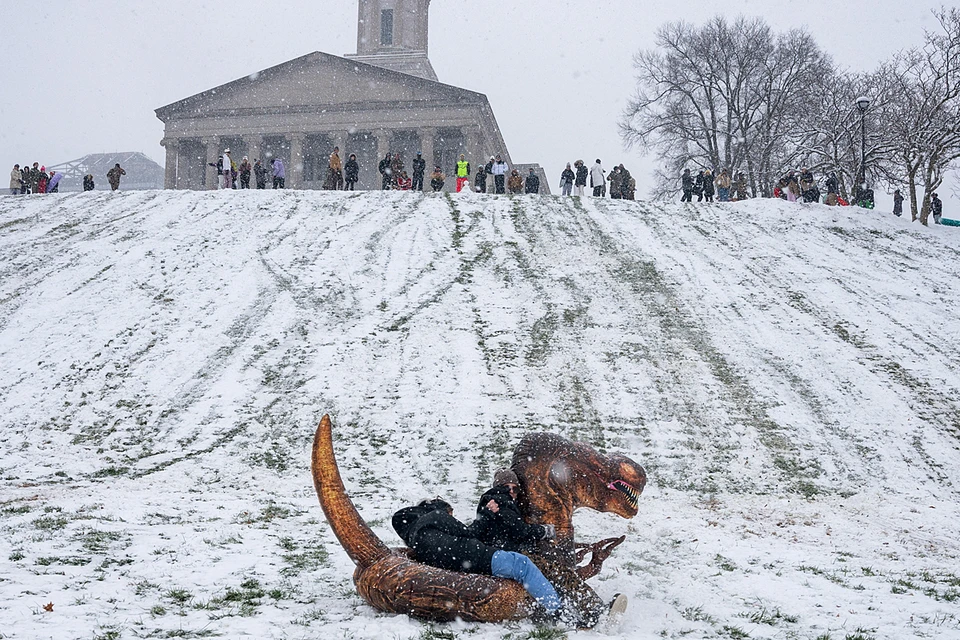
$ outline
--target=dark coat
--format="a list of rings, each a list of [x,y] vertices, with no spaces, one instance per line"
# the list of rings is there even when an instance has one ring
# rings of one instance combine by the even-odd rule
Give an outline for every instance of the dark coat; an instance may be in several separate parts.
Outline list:
[[[124,169],[115,166],[115,167],[108,171],[107,175],[108,181],[111,185],[113,187],[119,186],[121,180],[121,176],[126,175],[126,173]]]
[[[542,525],[528,524],[523,520],[518,507],[510,495],[508,487],[502,485],[490,489],[481,497],[477,510],[477,518],[468,528],[481,542],[496,549],[524,553],[537,541],[543,539],[546,531]],[[499,510],[496,514],[486,508],[491,499],[497,503]]]
[[[359,165],[356,159],[349,159],[344,166],[345,180],[348,182],[354,183],[358,181],[359,175]]]
[[[525,186],[525,193],[530,194],[538,194],[540,189],[540,181],[539,177],[534,174],[529,174],[526,179]]]
[[[682,177],[682,190],[685,192],[692,192],[694,189],[694,179],[692,175],[686,172]]]
[[[496,550],[478,541],[473,532],[447,512],[447,505],[441,501],[402,510],[394,515],[393,522],[394,528],[407,545],[414,551],[417,561],[431,566],[453,571],[484,574],[491,575],[491,561]]]
[[[828,194],[839,194],[839,181],[836,176],[829,176],[825,182]]]
[[[572,169],[565,169],[561,175],[561,185],[568,183],[573,184],[576,179],[576,175]]]
[[[942,207],[943,209],[942,201],[938,198],[932,198],[930,204],[930,210],[932,215],[937,216],[942,216]]]
[[[576,180],[575,184],[578,186],[586,186],[589,172],[585,165],[580,165],[576,171]]]
[[[424,175],[426,167],[426,161],[421,157],[419,156],[413,160],[412,165],[413,175],[422,179]]]
[[[713,196],[715,192],[714,180],[714,176],[711,174],[704,174],[703,179],[703,192],[705,196]]]

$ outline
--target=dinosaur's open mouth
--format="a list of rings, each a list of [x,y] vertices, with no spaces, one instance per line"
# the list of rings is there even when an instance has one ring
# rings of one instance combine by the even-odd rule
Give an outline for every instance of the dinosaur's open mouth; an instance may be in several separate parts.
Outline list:
[[[622,480],[616,480],[608,485],[609,488],[620,491],[625,495],[629,504],[634,508],[638,507],[639,492],[629,484]]]

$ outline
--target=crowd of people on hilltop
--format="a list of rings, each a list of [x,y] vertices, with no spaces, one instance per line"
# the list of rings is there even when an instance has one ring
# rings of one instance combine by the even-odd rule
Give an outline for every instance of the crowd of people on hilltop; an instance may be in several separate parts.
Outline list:
[[[32,166],[15,164],[11,170],[9,187],[11,195],[58,193],[64,173],[53,170],[47,171],[46,167],[34,162]],[[127,175],[118,162],[106,175],[113,191],[119,190],[121,176]],[[91,191],[95,189],[94,175],[88,174],[83,177],[83,191]]]
[[[482,193],[507,194],[538,194],[541,190],[541,179],[534,168],[528,168],[525,175],[516,167],[511,168],[500,154],[491,156],[487,162],[477,167],[475,173],[471,162],[461,153],[459,158],[451,168],[458,192],[466,190]],[[588,183],[597,197],[635,200],[636,181],[623,164],[614,167],[609,176],[599,158],[590,170],[582,160],[567,165],[561,175],[560,188],[564,196],[584,196]],[[428,165],[421,152],[417,153],[408,169],[400,152],[387,152],[377,165],[381,190],[420,191],[442,191],[447,184],[448,176],[440,165],[434,165],[432,173],[428,173]],[[281,158],[275,157],[267,168],[258,158],[252,164],[246,155],[238,164],[233,158],[230,149],[226,149],[216,162],[208,165],[217,171],[219,189],[268,189],[268,178],[272,176],[274,189],[284,189],[287,170]],[[359,181],[361,168],[356,155],[351,153],[344,163],[339,147],[334,148],[328,160],[322,190],[355,190]]]
[[[709,169],[702,170],[694,177],[689,169],[685,169],[681,178],[682,194],[681,202],[693,202],[693,196],[697,195],[697,202],[714,202],[715,196],[718,202],[727,202],[744,200],[748,198],[746,178],[742,172],[731,177],[727,169],[723,169],[716,175]]]
[[[283,189],[285,185],[286,170],[283,161],[278,157],[271,162],[269,168],[263,165],[260,159],[256,159],[251,165],[248,157],[244,156],[239,164],[233,159],[231,150],[227,147],[215,163],[207,163],[217,171],[217,183],[218,189],[250,189],[252,184],[258,189],[266,189],[268,178],[272,179],[272,189]]]
[[[840,182],[836,172],[828,172],[823,181],[825,196],[812,171],[807,166],[795,171],[789,171],[778,180],[773,191],[773,196],[790,202],[813,203],[822,203],[828,206],[848,206],[852,204],[867,209],[873,209],[875,205],[875,193],[868,184],[854,185],[849,202],[840,195]],[[684,169],[681,179],[681,202],[693,202],[693,196],[697,196],[697,202],[715,202],[735,202],[749,198],[746,179],[743,173],[738,172],[732,180],[727,170],[722,168],[716,177],[710,169],[703,169],[694,177],[689,169]],[[941,224],[942,202],[936,192],[931,197],[930,210],[936,224]],[[894,216],[902,216],[904,199],[899,189],[894,191]]]

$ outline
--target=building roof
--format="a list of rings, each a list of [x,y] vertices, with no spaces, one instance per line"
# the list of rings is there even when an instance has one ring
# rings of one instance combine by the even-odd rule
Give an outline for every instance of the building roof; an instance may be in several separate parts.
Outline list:
[[[272,106],[284,112],[294,112],[300,109],[313,109],[319,106],[330,105],[346,108],[351,104],[336,99],[337,92],[330,92],[332,79],[346,75],[377,81],[414,90],[418,102],[442,102],[446,104],[456,104],[490,106],[485,95],[439,82],[379,67],[359,61],[321,52],[314,52],[194,95],[157,109],[156,116],[165,123],[180,116],[189,117],[224,115],[242,115],[243,110],[238,108],[218,109],[218,104],[226,97],[247,93],[255,93],[258,88],[271,80],[293,75],[304,76],[298,80],[304,95],[309,98],[309,105],[286,101],[281,94]],[[376,106],[382,108],[397,107],[396,101],[372,92],[363,101],[353,105],[357,108]]]

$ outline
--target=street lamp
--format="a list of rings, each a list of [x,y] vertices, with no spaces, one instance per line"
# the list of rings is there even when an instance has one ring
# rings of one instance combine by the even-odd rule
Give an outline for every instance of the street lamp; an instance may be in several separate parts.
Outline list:
[[[866,177],[865,172],[866,136],[865,121],[865,115],[871,103],[871,98],[866,96],[862,96],[856,99],[856,104],[861,116],[861,152],[860,167],[858,175],[857,192],[865,188]]]

